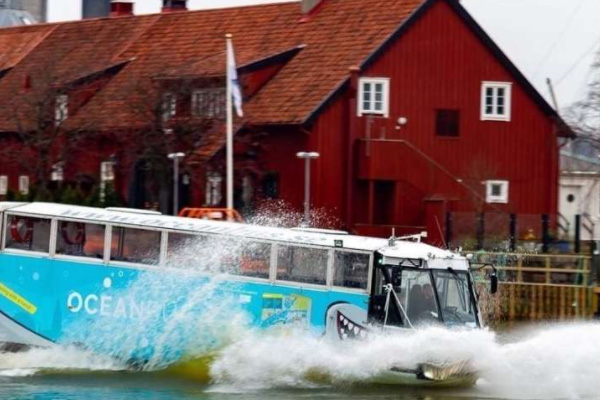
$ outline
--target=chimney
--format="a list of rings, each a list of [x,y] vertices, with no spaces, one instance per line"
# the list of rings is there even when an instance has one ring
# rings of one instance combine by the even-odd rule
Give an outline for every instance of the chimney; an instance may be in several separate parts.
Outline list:
[[[167,13],[181,11],[187,11],[187,0],[163,0],[163,4],[162,11],[163,13]]]
[[[133,10],[133,3],[125,1],[112,1],[110,5],[110,17],[130,16],[134,15]]]

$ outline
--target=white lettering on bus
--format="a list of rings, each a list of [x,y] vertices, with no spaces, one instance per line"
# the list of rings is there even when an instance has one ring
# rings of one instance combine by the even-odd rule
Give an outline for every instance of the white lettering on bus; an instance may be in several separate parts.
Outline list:
[[[73,292],[69,294],[67,301],[67,306],[69,310],[73,313],[77,313],[78,312],[82,309],[83,303],[83,299],[80,293],[74,292]]]
[[[156,313],[156,317],[167,321],[177,308],[176,303],[169,302],[165,304],[150,302],[142,302],[138,303],[134,298],[128,296],[122,297],[115,297],[106,295],[94,294],[83,295],[78,292],[71,292],[67,298],[67,306],[70,312],[75,314],[82,312],[89,315],[97,315],[101,317],[121,318],[130,319],[141,319],[150,317]]]
[[[118,298],[116,306],[114,312],[113,316],[117,318],[126,318],[127,314],[125,302],[122,298]]]
[[[106,296],[102,295],[100,298],[100,315],[103,316],[109,316],[112,314],[110,313],[111,307],[112,297],[110,296]]]
[[[84,308],[86,312],[90,315],[95,315],[98,311],[97,306],[95,307],[97,308],[92,308],[90,304],[93,301],[97,304],[99,299],[97,295],[88,295],[85,299],[84,304]]]

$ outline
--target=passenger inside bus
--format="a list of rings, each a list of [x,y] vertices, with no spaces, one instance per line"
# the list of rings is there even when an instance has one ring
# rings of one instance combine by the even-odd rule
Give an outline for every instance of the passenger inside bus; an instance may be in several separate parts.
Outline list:
[[[422,309],[422,313],[437,313],[437,309],[435,301],[433,288],[431,284],[424,284],[422,290],[423,298]]]
[[[434,291],[432,285],[428,283],[421,285],[417,284],[413,285],[409,294],[408,315],[412,325],[416,325],[438,321],[438,314]]]

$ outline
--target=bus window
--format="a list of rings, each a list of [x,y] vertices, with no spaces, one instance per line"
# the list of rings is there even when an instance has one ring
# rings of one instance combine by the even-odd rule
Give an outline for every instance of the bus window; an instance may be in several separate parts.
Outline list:
[[[277,279],[287,281],[304,282],[308,283],[325,285],[326,281],[328,254],[328,250],[290,246],[278,246],[277,271]]]
[[[247,242],[242,245],[240,253],[239,268],[238,272],[240,275],[264,278],[268,278],[269,276],[271,253],[271,244],[252,242]]]
[[[111,250],[111,260],[116,261],[121,261],[151,265],[157,265],[159,261],[161,234],[159,231],[154,231],[138,229],[117,227],[113,227],[112,231]]]
[[[368,275],[370,255],[366,254],[337,251],[336,250],[334,260],[334,286],[363,289],[367,288]]]
[[[51,219],[45,219],[15,216],[8,216],[7,225],[5,230],[6,244],[5,248],[12,249],[24,250],[48,253],[49,251],[51,223]]]
[[[91,258],[102,259],[104,250],[105,226],[97,224],[84,223],[64,221],[58,221],[58,229],[56,254],[63,255],[86,257]]]
[[[169,232],[168,238],[167,257],[167,265],[178,268],[190,268],[199,267],[202,261],[201,255],[205,252],[202,250],[207,248],[207,240],[205,236],[178,233],[174,232]]]

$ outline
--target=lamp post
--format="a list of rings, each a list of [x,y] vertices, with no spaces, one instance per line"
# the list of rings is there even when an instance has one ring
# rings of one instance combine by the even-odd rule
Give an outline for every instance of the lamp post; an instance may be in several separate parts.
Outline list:
[[[168,158],[172,160],[174,164],[173,167],[174,190],[173,199],[173,203],[174,215],[177,216],[179,209],[179,163],[181,159],[185,157],[185,154],[181,152],[176,153],[172,153],[168,154]]]
[[[304,203],[304,217],[303,226],[310,226],[310,164],[311,160],[319,158],[320,154],[316,152],[298,152],[296,156],[300,159],[304,159],[305,163],[305,183],[304,196],[305,194]]]

